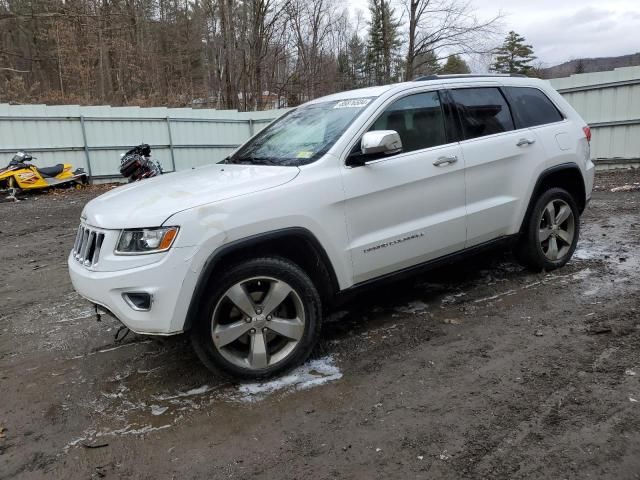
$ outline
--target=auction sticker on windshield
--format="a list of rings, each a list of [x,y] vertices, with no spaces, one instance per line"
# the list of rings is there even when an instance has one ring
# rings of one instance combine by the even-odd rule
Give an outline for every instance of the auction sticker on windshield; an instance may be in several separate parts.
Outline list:
[[[367,98],[362,99],[353,99],[340,101],[333,107],[334,109],[343,108],[361,108],[369,104],[371,99]]]

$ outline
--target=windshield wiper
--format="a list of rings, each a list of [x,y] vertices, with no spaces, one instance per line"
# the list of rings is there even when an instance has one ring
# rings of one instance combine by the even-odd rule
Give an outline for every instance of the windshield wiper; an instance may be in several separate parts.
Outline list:
[[[243,164],[266,165],[277,166],[281,164],[267,157],[245,157],[243,158],[236,158],[234,159],[230,158],[225,162],[228,163]]]

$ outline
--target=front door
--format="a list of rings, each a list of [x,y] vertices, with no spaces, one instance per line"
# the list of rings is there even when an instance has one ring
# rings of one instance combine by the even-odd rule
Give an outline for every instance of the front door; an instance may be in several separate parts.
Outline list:
[[[368,130],[394,130],[398,132],[404,145],[402,153],[376,160],[359,167],[344,168],[342,176],[345,193],[345,215],[350,239],[349,248],[352,257],[355,284],[430,260],[464,248],[466,237],[464,162],[459,144],[448,139],[441,99],[438,92],[431,91],[409,95],[393,101]]]

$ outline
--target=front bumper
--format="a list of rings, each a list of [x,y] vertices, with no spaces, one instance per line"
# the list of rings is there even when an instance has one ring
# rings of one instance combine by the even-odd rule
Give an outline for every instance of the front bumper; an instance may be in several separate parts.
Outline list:
[[[71,255],[68,259],[69,272],[73,286],[78,293],[91,302],[105,308],[132,331],[142,334],[163,335],[182,333],[189,304],[191,299],[195,274],[190,269],[194,248],[174,248],[162,254],[164,256],[160,261],[147,265],[116,271],[97,271],[86,268]],[[149,311],[136,311],[124,298],[123,293],[147,292],[153,297]]]

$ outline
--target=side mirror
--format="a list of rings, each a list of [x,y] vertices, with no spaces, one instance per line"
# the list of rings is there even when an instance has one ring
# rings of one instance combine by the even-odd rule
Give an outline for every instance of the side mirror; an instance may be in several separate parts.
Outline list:
[[[365,133],[361,140],[360,148],[361,152],[358,154],[352,154],[347,160],[347,166],[360,166],[364,165],[368,162],[386,156],[396,154],[402,152],[402,142],[398,133],[393,130],[381,130],[379,131],[370,131]]]
[[[399,153],[402,151],[402,142],[398,133],[393,130],[382,130],[378,131],[369,131],[364,134],[361,140],[361,151],[363,155],[373,155],[377,154],[388,155]]]

